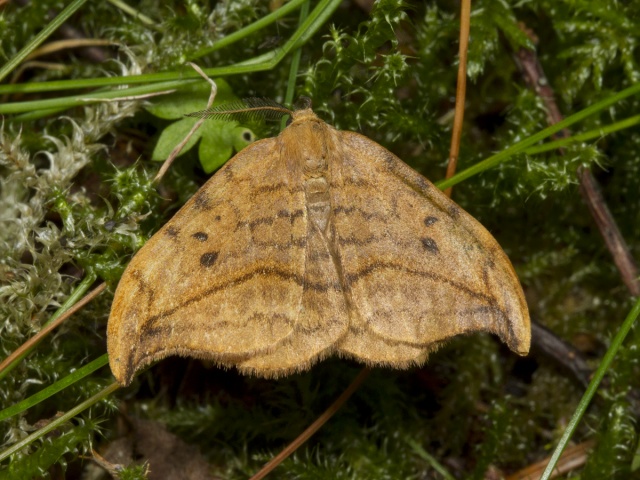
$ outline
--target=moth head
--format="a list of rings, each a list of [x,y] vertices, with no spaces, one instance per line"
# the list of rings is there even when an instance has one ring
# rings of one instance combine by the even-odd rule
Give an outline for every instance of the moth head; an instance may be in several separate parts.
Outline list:
[[[294,106],[294,111],[303,110],[310,110],[312,107],[312,102],[311,98],[304,96],[300,96],[296,102]]]

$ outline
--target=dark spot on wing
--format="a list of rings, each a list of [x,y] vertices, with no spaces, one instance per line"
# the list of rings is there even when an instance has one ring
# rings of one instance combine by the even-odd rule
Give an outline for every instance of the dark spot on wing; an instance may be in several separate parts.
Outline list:
[[[218,257],[218,252],[207,252],[200,257],[200,264],[204,267],[211,267],[216,261]]]
[[[448,208],[449,214],[450,214],[452,218],[457,219],[460,215],[460,208],[457,206],[453,205]]]
[[[211,208],[210,201],[209,197],[206,192],[201,189],[201,190],[196,193],[194,203],[195,207],[202,210],[208,210]]]
[[[146,331],[145,334],[155,339],[160,340],[169,337],[171,333],[171,329],[169,325],[163,325],[157,326]]]
[[[385,149],[383,153],[385,162],[391,165],[393,165],[396,161],[396,157],[392,153]]]
[[[431,216],[427,216],[424,220],[424,222],[425,226],[429,227],[430,226],[437,222],[439,220],[437,217]]]
[[[165,234],[173,239],[176,239],[179,233],[179,230],[176,228],[172,226],[170,226],[165,230]]]
[[[429,183],[424,177],[420,176],[419,175],[417,182],[417,184],[421,191],[423,191],[423,192],[430,189],[430,185]]]
[[[197,232],[193,234],[192,237],[201,242],[204,242],[208,240],[208,234],[207,234],[204,232]]]
[[[424,249],[434,254],[438,254],[439,253],[439,249],[437,243],[431,238],[427,237],[423,237],[421,240]]]

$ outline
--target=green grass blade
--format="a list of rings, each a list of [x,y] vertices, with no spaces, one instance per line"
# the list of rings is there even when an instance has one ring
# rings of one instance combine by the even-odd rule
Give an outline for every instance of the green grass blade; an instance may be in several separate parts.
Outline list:
[[[301,55],[301,47],[295,50],[292,57],[287,86],[287,90],[285,94],[284,103],[286,105],[290,105],[292,104],[295,91],[296,80],[298,73]],[[299,24],[303,24],[308,16],[309,8],[309,1],[306,1],[303,5],[300,12]],[[281,119],[280,131],[284,130],[288,116],[288,115]]]
[[[41,402],[62,390],[91,374],[108,363],[108,354],[103,355],[51,385],[45,388],[39,392],[24,400],[4,410],[0,411],[0,421],[5,420],[24,411]]]
[[[0,70],[0,82],[10,73],[30,54],[43,42],[61,25],[88,0],[74,0],[57,16],[46,26],[26,45],[22,48],[18,54],[6,63]]]
[[[152,19],[143,14],[139,11],[130,6],[122,0],[108,0],[110,3],[132,17],[137,19],[148,26],[154,27],[157,24]]]
[[[4,451],[0,453],[0,461],[2,461],[31,443],[57,428],[97,402],[105,398],[120,388],[120,386],[116,381],[95,395],[86,400],[40,429],[16,443]]]
[[[412,439],[408,438],[405,441],[417,455],[427,462],[437,473],[441,475],[444,480],[456,480],[441,463],[433,456],[426,451],[419,443]]]
[[[66,97],[0,104],[0,114],[6,114],[32,112],[43,109],[71,108],[72,107],[93,104],[102,101],[108,101],[120,98],[127,98],[170,90],[175,90],[188,84],[198,80],[177,80],[173,81],[135,87],[119,90],[113,90],[90,93],[81,96],[77,95]]]
[[[565,147],[574,143],[586,141],[603,137],[611,133],[631,127],[640,123],[640,115],[636,115],[628,118],[593,130],[554,141],[541,145],[528,148],[522,152],[531,155],[537,154]]]
[[[640,313],[640,297],[635,303],[613,340],[594,375],[585,393],[579,403],[548,464],[539,480],[549,480],[558,461],[586,411],[598,387],[624,340]]]
[[[526,139],[521,141],[490,157],[468,168],[448,179],[437,183],[438,188],[443,190],[459,183],[468,178],[491,168],[492,168],[512,156],[523,151],[538,142],[624,99],[630,96],[640,93],[640,82],[613,95],[609,96],[549,127]]]
[[[21,93],[29,93],[110,86],[132,85],[146,83],[159,83],[155,87],[150,85],[144,87],[146,93],[153,93],[161,91],[167,88],[167,83],[159,82],[169,82],[173,83],[201,77],[192,68],[185,66],[176,71],[118,77],[64,80],[48,82],[37,82],[9,85],[0,85],[0,94]],[[256,72],[273,69],[292,49],[300,46],[310,39],[320,27],[324,24],[339,5],[341,0],[322,0],[311,13],[307,20],[293,35],[283,47],[255,58],[233,65],[221,67],[215,67],[204,70],[207,75],[214,77]],[[18,103],[0,105],[0,113],[20,113],[32,111],[33,102],[16,102]],[[120,90],[108,97],[101,98],[115,98],[119,96],[132,96],[132,88]],[[86,94],[84,98],[91,98],[91,94]],[[71,100],[78,97],[65,97]],[[81,102],[77,104],[87,104]]]
[[[254,33],[276,21],[297,8],[307,0],[292,0],[279,8],[275,11],[251,24],[231,34],[224,37],[213,44],[197,51],[190,57],[191,61],[232,44],[239,40],[249,36]]]

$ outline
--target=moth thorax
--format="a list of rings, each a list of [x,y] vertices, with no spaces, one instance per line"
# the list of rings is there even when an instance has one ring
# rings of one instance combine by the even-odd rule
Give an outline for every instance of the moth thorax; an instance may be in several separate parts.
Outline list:
[[[311,220],[319,227],[320,231],[325,231],[328,222],[330,211],[330,207],[329,184],[325,177],[312,177],[305,180],[304,185],[308,214]]]
[[[304,170],[308,175],[317,176],[315,174],[324,174],[327,169],[327,163],[326,159],[322,156],[313,156],[304,158]]]
[[[309,142],[304,145],[301,150],[301,161],[304,173],[307,178],[312,177],[317,177],[326,176],[328,171],[327,144],[321,136],[320,138],[316,137],[311,137],[314,141]]]
[[[303,170],[305,177],[314,177],[325,176],[327,171],[328,165],[329,138],[327,125],[317,121],[301,121],[293,124],[282,132],[282,138],[285,151],[298,163],[299,167]]]

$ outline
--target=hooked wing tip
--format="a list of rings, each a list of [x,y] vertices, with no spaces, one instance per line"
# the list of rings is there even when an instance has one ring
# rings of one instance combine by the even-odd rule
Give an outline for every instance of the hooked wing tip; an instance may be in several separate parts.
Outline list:
[[[501,338],[513,352],[525,357],[530,352],[531,332],[530,319],[528,314],[528,310],[525,309],[523,313],[515,318],[509,318],[507,321],[507,332],[499,334]]]
[[[122,386],[125,387],[130,385],[135,374],[136,369],[133,363],[133,357],[131,356],[125,360],[119,355],[115,355],[111,353],[109,355],[109,362],[111,370],[118,383]]]

